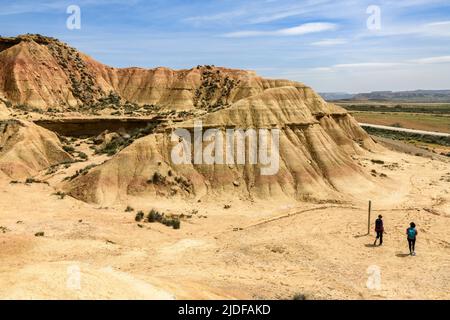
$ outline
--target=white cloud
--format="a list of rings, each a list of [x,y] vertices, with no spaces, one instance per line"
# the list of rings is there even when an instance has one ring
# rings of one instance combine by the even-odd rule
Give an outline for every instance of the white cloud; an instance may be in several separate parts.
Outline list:
[[[224,34],[225,37],[234,38],[250,37],[261,36],[293,36],[302,35],[327,31],[332,31],[337,29],[337,25],[332,23],[317,22],[319,23],[308,23],[297,26],[297,27],[281,29],[272,31],[241,31]]]
[[[362,34],[356,36],[357,40],[359,38],[372,37],[405,36],[411,35],[413,36],[438,37],[450,37],[450,21],[437,21],[419,25],[391,25],[383,26],[381,31],[373,32],[366,32]]]
[[[189,17],[182,20],[184,21],[193,23],[197,25],[207,22],[218,22],[231,21],[231,20],[242,16],[245,14],[245,10],[236,10],[234,11],[226,12],[215,14],[199,16]]]
[[[424,25],[422,30],[421,30],[423,34],[430,36],[435,36],[439,37],[440,36],[445,37],[450,36],[450,21],[436,21],[438,22],[429,23]]]
[[[359,63],[355,63],[337,64],[331,66],[323,67],[310,68],[309,71],[316,73],[333,72],[345,70],[355,71],[364,69],[365,70],[381,70],[385,69],[390,70],[396,67],[407,65],[406,63],[394,62],[363,62]]]
[[[392,67],[402,65],[402,63],[392,62],[387,62],[389,63],[383,62],[366,62],[362,63],[357,63],[341,64],[337,64],[332,67],[335,68],[344,69],[363,68],[379,68]]]
[[[348,43],[349,42],[345,39],[324,39],[326,40],[316,41],[318,42],[314,42],[310,45],[317,46],[331,46],[340,45]]]
[[[415,65],[445,64],[450,63],[450,56],[436,56],[410,60],[403,62],[366,62],[354,63],[336,64],[331,66],[325,67],[318,67],[309,69],[310,71],[315,72],[329,72],[346,69],[351,70],[366,69],[391,70],[395,67],[406,67],[410,68]]]
[[[413,60],[411,60],[412,63],[421,64],[435,64],[446,63],[450,63],[450,56],[438,56],[436,57],[432,57],[424,58]]]
[[[319,68],[315,68],[311,69],[311,71],[322,72],[327,72],[332,71],[334,70],[330,67],[317,67]]]

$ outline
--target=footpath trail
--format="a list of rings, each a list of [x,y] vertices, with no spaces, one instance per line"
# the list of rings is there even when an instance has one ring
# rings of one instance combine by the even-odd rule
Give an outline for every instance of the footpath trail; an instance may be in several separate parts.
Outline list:
[[[436,132],[428,131],[411,129],[394,127],[390,126],[379,125],[363,123],[359,123],[362,127],[366,127],[380,129],[388,130],[393,131],[410,133],[428,135],[443,137],[450,137],[450,133]]]

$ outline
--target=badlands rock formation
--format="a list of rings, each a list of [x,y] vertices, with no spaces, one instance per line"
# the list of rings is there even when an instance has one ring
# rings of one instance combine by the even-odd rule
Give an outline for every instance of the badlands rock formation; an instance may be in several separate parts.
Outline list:
[[[36,35],[25,35],[14,38],[0,38],[0,94],[14,105],[23,105],[40,109],[91,106],[113,96],[133,103],[155,105],[172,109],[183,110],[196,108],[211,108],[226,105],[273,87],[279,87],[291,84],[293,82],[266,80],[258,77],[252,72],[222,68],[198,67],[193,69],[176,71],[165,68],[148,69],[132,68],[117,69],[106,66],[55,39]]]
[[[73,197],[84,201],[106,204],[124,200],[130,196],[147,197],[187,197],[197,199],[224,195],[248,200],[272,197],[305,200],[339,200],[374,187],[371,176],[365,172],[351,156],[380,149],[345,110],[332,104],[327,103],[309,87],[294,81],[264,79],[249,71],[202,66],[187,70],[174,71],[166,68],[147,69],[133,68],[118,69],[106,66],[55,39],[36,35],[26,35],[13,38],[0,38],[0,95],[4,104],[0,112],[7,113],[6,104],[13,109],[41,111],[50,110],[87,112],[113,106],[148,107],[157,113],[172,110],[179,112],[188,111],[177,125],[169,124],[136,141],[105,163],[66,183],[63,187]],[[227,129],[280,129],[279,170],[273,175],[261,175],[262,165],[247,161],[243,164],[174,164],[171,157],[174,144],[171,140],[173,131],[178,128],[193,130],[194,122],[201,120],[205,129],[214,128],[223,132]],[[48,133],[34,136],[39,149],[44,135],[56,152],[48,159],[48,142],[39,154],[39,160],[25,162],[23,171],[27,174],[68,157],[61,150],[54,137]],[[245,154],[249,153],[250,143],[247,138]]]
[[[0,119],[7,118],[9,115],[9,111],[5,103],[1,100],[0,101]]]
[[[11,179],[25,179],[37,174],[40,171],[60,163],[71,161],[72,157],[62,149],[62,146],[58,138],[55,134],[32,123],[19,120],[5,120],[0,122],[0,173],[3,177],[6,176]]]
[[[159,196],[165,197],[182,196],[215,198],[222,195],[245,200],[275,198],[294,198],[300,200],[330,200],[345,199],[345,195],[366,191],[374,187],[372,180],[352,158],[352,154],[359,154],[380,149],[373,141],[344,110],[326,103],[310,89],[300,84],[267,89],[261,93],[240,100],[228,108],[210,113],[195,121],[201,120],[204,128],[217,128],[222,131],[230,128],[247,130],[248,128],[280,130],[279,169],[276,174],[264,176],[261,172],[263,165],[249,163],[248,158],[245,165],[215,164],[189,164],[175,165],[171,156],[174,145],[171,141],[171,134],[174,128],[170,127],[163,132],[150,135],[137,141],[106,163],[92,170],[89,174],[79,177],[66,186],[66,191],[76,198],[89,202],[109,204],[119,201],[125,201],[128,196],[133,196],[153,198]],[[194,119],[176,125],[192,132],[194,128]],[[248,138],[245,145],[245,155],[249,155],[249,143]]]

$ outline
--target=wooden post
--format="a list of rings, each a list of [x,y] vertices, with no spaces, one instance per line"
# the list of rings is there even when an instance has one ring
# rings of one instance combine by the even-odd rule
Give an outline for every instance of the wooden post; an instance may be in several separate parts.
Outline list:
[[[372,202],[370,201],[369,200],[368,216],[368,233],[366,234],[370,235],[370,230],[371,220],[371,216]]]

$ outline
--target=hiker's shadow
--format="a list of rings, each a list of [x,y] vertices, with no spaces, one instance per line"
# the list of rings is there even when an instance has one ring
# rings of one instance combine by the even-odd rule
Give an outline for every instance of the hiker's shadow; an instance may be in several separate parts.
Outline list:
[[[365,244],[365,247],[370,248],[375,248],[379,246],[372,244],[371,244]]]
[[[397,254],[396,255],[396,256],[402,258],[408,257],[411,255],[409,254],[399,253]]]

